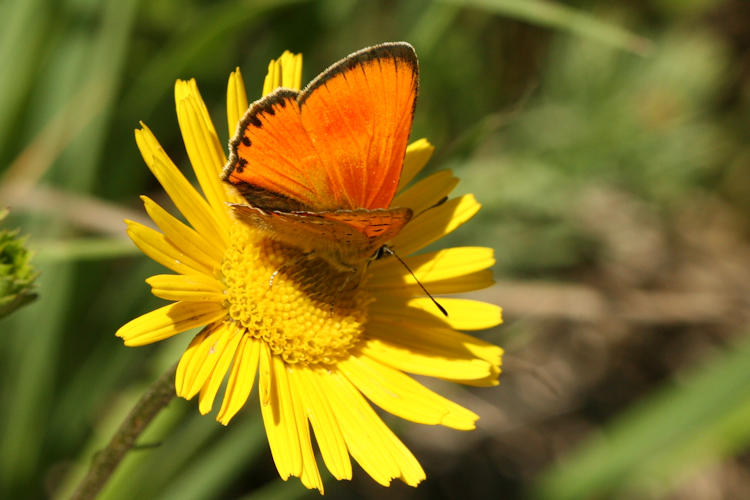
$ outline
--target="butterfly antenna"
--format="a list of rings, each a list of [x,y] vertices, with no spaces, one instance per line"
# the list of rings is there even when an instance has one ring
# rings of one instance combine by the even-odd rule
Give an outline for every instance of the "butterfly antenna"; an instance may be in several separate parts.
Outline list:
[[[410,274],[416,282],[424,292],[431,300],[444,316],[448,318],[448,313],[427,290],[403,259],[394,252],[391,248],[387,246],[383,246],[382,251],[386,253],[395,257],[404,267]]]

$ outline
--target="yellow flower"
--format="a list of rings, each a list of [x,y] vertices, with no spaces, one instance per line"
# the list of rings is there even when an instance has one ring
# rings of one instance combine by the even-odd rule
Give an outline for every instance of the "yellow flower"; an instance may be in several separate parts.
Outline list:
[[[265,239],[254,228],[233,219],[226,202],[243,202],[233,188],[219,180],[226,156],[194,80],[176,82],[175,95],[179,127],[203,196],[185,179],[144,124],[134,134],[144,160],[188,223],[183,223],[145,196],[145,209],[161,232],[127,220],[129,236],[144,253],[176,273],[149,277],[152,293],[173,303],[133,319],[116,332],[129,347],[149,344],[196,327],[204,327],[181,357],[176,376],[176,394],[189,400],[198,394],[200,413],[210,412],[223,379],[228,378],[217,420],[226,425],[248,400],[257,373],[261,411],[273,459],[281,477],[298,476],[306,487],[324,491],[311,442],[311,425],[323,460],[336,479],[351,479],[350,455],[382,486],[397,478],[414,487],[426,477],[418,461],[377,415],[367,400],[404,419],[463,430],[472,429],[479,416],[428,389],[405,373],[430,376],[465,384],[487,386],[497,384],[503,350],[456,330],[482,330],[501,323],[499,306],[458,298],[439,298],[450,316],[444,317],[395,258],[384,258],[371,263],[360,286],[353,292],[342,293],[340,273],[293,248]],[[471,194],[442,202],[459,181],[448,171],[438,172],[402,190],[428,161],[434,148],[423,138],[408,146],[400,188],[392,206],[410,207],[416,216],[389,245],[402,256],[410,255],[449,233],[472,217],[480,207]],[[492,284],[493,250],[463,246],[405,258],[415,275],[434,294],[450,294],[482,288]],[[279,85],[300,89],[301,56],[288,53],[270,64],[263,91],[265,95]],[[239,68],[229,78],[226,107],[230,134],[249,105]]]

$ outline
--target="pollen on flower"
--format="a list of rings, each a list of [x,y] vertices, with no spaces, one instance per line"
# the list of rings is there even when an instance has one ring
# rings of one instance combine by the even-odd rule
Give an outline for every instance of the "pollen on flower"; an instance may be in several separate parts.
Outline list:
[[[364,330],[368,306],[374,298],[360,286],[352,290],[351,275],[334,270],[322,260],[306,256],[299,250],[266,238],[245,224],[238,222],[232,227],[231,244],[225,253],[221,267],[222,279],[226,287],[227,307],[230,319],[242,326],[246,333],[265,342],[273,354],[280,356],[288,363],[321,364],[332,364],[346,357],[351,349],[358,343]]]

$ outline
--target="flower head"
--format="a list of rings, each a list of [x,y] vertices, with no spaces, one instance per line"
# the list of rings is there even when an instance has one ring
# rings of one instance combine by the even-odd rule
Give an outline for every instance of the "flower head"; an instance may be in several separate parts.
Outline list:
[[[430,376],[471,385],[496,385],[503,350],[457,330],[483,330],[502,322],[498,306],[459,298],[440,298],[450,316],[444,318],[397,259],[379,259],[370,264],[357,288],[347,287],[347,274],[310,255],[267,238],[263,233],[233,218],[227,203],[242,203],[242,198],[219,178],[227,159],[194,80],[176,82],[175,92],[178,120],[189,158],[204,195],[199,194],[171,161],[145,124],[134,133],[143,158],[187,221],[187,225],[144,196],[145,209],[160,231],[127,220],[128,234],[143,252],[176,273],[149,277],[154,295],[174,302],[131,321],[116,332],[130,346],[149,344],[197,327],[203,327],[181,357],[176,374],[176,394],[187,399],[198,396],[200,413],[210,413],[223,380],[228,379],[216,420],[226,425],[246,403],[257,375],[261,411],[273,458],[282,479],[295,475],[309,488],[324,490],[311,443],[311,427],[324,462],[336,479],[351,479],[350,455],[379,483],[387,486],[394,477],[414,486],[426,477],[417,460],[374,412],[368,400],[393,414],[418,423],[438,424],[461,430],[473,429],[477,415],[423,386],[406,373]],[[403,257],[413,253],[456,229],[478,211],[479,205],[470,194],[442,202],[458,182],[449,171],[441,171],[405,188],[430,158],[434,148],[423,138],[408,146],[398,194],[391,205],[411,208],[416,217],[388,244]],[[464,246],[404,258],[418,279],[434,294],[450,294],[482,288],[492,283],[492,250]],[[264,95],[281,86],[300,89],[302,56],[286,53],[270,63],[263,89]],[[249,105],[239,68],[230,75],[227,96],[227,115],[230,134]]]
[[[0,229],[0,318],[6,316],[35,299],[37,295],[35,291],[34,282],[38,274],[31,265],[31,253],[26,249],[25,237],[19,237],[17,230]],[[5,209],[0,209],[0,223],[8,215],[9,211]]]

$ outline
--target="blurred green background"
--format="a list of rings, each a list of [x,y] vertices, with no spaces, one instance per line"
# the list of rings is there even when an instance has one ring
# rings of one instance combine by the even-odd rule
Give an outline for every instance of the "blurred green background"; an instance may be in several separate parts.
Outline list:
[[[352,483],[327,481],[327,496],[334,498],[649,498],[711,499],[750,498],[750,1],[642,0],[627,2],[500,0],[441,1],[291,0],[230,1],[6,0],[0,5],[0,208],[11,207],[5,227],[19,227],[36,254],[39,300],[0,322],[0,498],[66,497],[88,463],[144,389],[177,358],[191,338],[186,334],[152,347],[124,348],[113,332],[126,321],[159,305],[142,280],[162,271],[125,239],[123,218],[144,220],[139,194],[166,201],[138,154],[131,130],[145,120],[179,166],[188,167],[174,112],[173,81],[195,76],[221,135],[226,138],[225,95],[228,72],[241,66],[251,99],[259,96],[267,62],[285,49],[305,53],[304,82],[349,52],[383,41],[406,40],[414,44],[421,61],[421,89],[412,138],[427,137],[438,149],[426,172],[449,167],[463,179],[457,192],[474,192],[485,208],[446,243],[493,246],[497,254],[496,286],[472,295],[504,306],[506,324],[480,335],[507,348],[505,370],[498,388],[476,389],[433,383],[441,392],[481,414],[478,430],[467,433],[388,420],[423,464],[429,479],[415,490],[396,483],[386,491],[357,469]],[[294,480],[283,484],[272,465],[255,398],[227,429],[197,412],[196,403],[174,400],[139,441],[144,448],[131,452],[101,498],[317,498]]]

